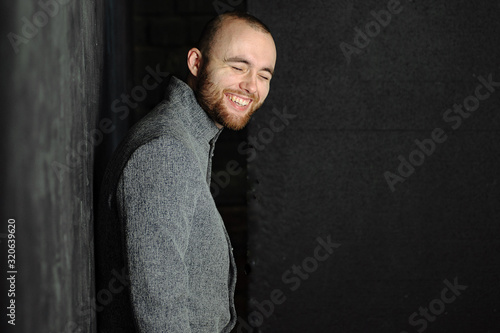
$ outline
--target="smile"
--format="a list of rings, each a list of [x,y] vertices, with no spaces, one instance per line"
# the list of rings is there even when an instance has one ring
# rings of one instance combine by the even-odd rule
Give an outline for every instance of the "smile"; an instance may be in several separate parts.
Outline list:
[[[252,101],[252,99],[248,99],[236,96],[237,95],[230,94],[226,94],[226,95],[230,101],[231,101],[237,106],[241,107],[245,107],[251,103]]]

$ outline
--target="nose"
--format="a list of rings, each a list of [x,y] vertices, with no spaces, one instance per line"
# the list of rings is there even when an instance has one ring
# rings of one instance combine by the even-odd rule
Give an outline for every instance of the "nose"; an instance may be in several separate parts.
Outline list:
[[[241,82],[240,83],[240,88],[250,94],[255,94],[257,90],[256,75],[255,73],[249,72],[248,74],[243,77]]]

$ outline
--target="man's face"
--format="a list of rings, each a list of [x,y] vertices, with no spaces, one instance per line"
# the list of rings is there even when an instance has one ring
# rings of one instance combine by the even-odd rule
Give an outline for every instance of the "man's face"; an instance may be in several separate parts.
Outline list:
[[[212,118],[219,125],[235,130],[241,130],[248,122],[252,114],[261,106],[268,94],[276,59],[276,51],[274,42],[270,34],[254,29],[242,20],[233,19],[224,22],[215,39],[209,55],[203,55],[202,64],[198,74],[195,91],[198,101],[202,107]]]

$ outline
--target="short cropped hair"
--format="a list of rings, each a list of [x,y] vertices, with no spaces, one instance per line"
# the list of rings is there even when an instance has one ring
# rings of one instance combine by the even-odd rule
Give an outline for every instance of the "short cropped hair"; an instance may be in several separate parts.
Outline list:
[[[271,34],[270,29],[262,22],[258,19],[252,15],[245,12],[239,11],[234,11],[225,13],[219,15],[210,20],[205,26],[203,30],[196,46],[201,52],[205,57],[209,55],[217,33],[221,27],[224,20],[229,19],[240,19],[244,21],[252,27],[265,33]]]

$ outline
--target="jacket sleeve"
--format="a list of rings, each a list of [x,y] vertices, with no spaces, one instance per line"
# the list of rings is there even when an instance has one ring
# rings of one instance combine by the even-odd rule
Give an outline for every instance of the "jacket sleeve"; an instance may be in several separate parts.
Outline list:
[[[188,304],[188,269],[184,259],[188,244],[196,200],[193,171],[195,165],[192,153],[177,142],[156,139],[135,151],[124,169],[117,193],[121,218],[124,224],[126,250],[132,304],[136,328],[140,332],[153,333],[157,332],[184,333],[191,332],[189,321]]]

